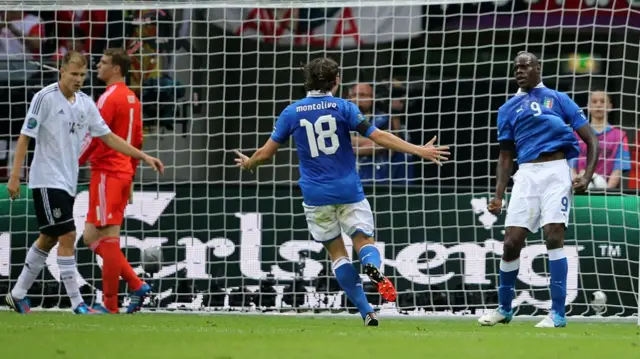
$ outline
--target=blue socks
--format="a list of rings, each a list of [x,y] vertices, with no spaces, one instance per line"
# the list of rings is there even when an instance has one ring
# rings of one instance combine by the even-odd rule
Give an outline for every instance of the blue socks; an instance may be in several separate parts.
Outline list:
[[[342,257],[333,262],[333,270],[340,286],[344,291],[348,298],[358,309],[363,319],[364,319],[367,313],[375,312],[369,304],[365,294],[359,274],[351,262],[347,257]]]
[[[568,263],[563,247],[556,249],[548,250],[549,262],[549,269],[551,278],[550,283],[550,289],[552,304],[551,309],[558,315],[565,318],[565,304],[567,292],[567,285]]]
[[[512,310],[512,302],[514,298],[515,290],[515,283],[518,275],[520,264],[520,260],[519,258],[509,262],[501,259],[500,266],[499,286],[498,290],[499,304],[502,308],[504,310],[508,312]]]
[[[568,262],[563,248],[548,250],[549,262],[549,269],[551,278],[550,283],[550,290],[552,303],[551,310],[561,317],[565,317],[565,305],[567,290]],[[515,292],[515,284],[519,270],[520,260],[516,260],[509,262],[501,260],[500,265],[500,285],[498,289],[499,303],[502,308],[507,312],[511,310]]]
[[[367,244],[362,246],[358,254],[360,261],[362,265],[371,264],[380,270],[381,264],[381,256],[379,251],[375,245],[371,244]]]

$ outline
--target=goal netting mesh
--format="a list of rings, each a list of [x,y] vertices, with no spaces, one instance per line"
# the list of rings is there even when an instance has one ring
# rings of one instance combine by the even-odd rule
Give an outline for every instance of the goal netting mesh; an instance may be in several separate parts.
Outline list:
[[[241,174],[233,164],[233,148],[250,153],[267,141],[280,110],[304,95],[300,65],[317,56],[331,56],[341,64],[342,85],[337,96],[352,99],[376,125],[418,145],[437,135],[439,143],[453,146],[453,158],[441,168],[404,155],[382,151],[355,137],[359,171],[375,215],[377,244],[384,256],[384,273],[394,281],[400,293],[396,303],[383,303],[370,282],[362,276],[370,301],[384,313],[476,315],[497,305],[498,262],[502,252],[504,215],[496,217],[485,210],[493,189],[497,155],[496,109],[518,90],[512,78],[512,59],[523,49],[540,55],[545,85],[566,92],[593,117],[590,90],[606,91],[611,101],[608,123],[625,131],[626,137],[605,145],[604,151],[617,151],[621,179],[618,187],[574,197],[566,243],[569,262],[567,312],[572,316],[636,316],[640,245],[636,166],[640,24],[636,1],[426,1],[232,1],[36,1],[0,2],[0,66],[0,176],[7,178],[13,159],[13,150],[29,101],[41,87],[57,80],[57,61],[69,48],[85,52],[90,59],[90,75],[83,90],[97,98],[105,88],[95,77],[95,65],[105,47],[125,47],[134,62],[128,82],[144,104],[145,150],[160,157],[168,167],[162,178],[145,169],[137,173],[134,203],[127,207],[121,243],[128,259],[155,290],[145,309],[354,312],[333,278],[327,253],[308,236],[297,179],[299,175],[295,148],[291,143],[279,151],[274,162],[254,174]],[[0,294],[6,293],[18,277],[27,251],[38,233],[29,190],[19,201],[9,201],[5,189],[0,192]],[[531,235],[523,252],[515,302],[519,314],[544,314],[549,308],[549,272],[542,238]],[[88,204],[87,169],[83,169],[74,211],[79,240],[77,256],[86,301],[101,301],[101,262],[80,240]],[[69,308],[69,303],[59,279],[56,261],[51,259],[29,294],[36,307]],[[142,261],[143,250],[162,252],[162,261]]]

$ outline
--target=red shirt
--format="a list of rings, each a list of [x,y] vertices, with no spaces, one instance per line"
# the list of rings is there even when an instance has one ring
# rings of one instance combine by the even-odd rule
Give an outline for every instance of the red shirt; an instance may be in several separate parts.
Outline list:
[[[141,149],[143,140],[141,104],[135,94],[123,83],[116,83],[109,86],[99,99],[97,105],[104,120],[114,134],[122,138],[134,147]],[[139,161],[116,151],[107,146],[99,139],[95,138],[81,155],[80,160],[80,165],[89,160],[91,164],[91,170],[105,172],[130,180],[134,176]]]

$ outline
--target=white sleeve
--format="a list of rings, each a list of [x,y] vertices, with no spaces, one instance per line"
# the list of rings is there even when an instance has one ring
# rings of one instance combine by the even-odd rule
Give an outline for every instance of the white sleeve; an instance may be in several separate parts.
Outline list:
[[[31,101],[30,105],[21,130],[21,134],[34,138],[37,138],[41,126],[44,121],[46,121],[51,110],[50,101],[51,96],[46,96],[52,91],[43,90],[36,93]]]
[[[112,132],[102,117],[95,103],[92,99],[88,98],[86,100],[89,104],[89,119],[88,123],[89,127],[89,132],[92,137],[100,137],[108,134]]]

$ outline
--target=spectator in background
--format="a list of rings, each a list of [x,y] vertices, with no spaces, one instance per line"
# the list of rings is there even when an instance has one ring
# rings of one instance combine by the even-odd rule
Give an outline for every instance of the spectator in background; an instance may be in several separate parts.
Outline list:
[[[96,50],[100,49],[93,49],[95,40],[104,38],[106,33],[107,19],[107,10],[61,10],[56,12],[57,37],[66,38],[76,38],[80,37],[74,34],[79,28],[85,36],[81,38],[85,43],[84,48],[87,53],[91,53]]]
[[[398,79],[392,79],[390,85],[389,93],[390,101],[389,109],[390,115],[390,125],[388,130],[407,142],[411,142],[410,137],[405,125],[405,119],[407,100],[407,90]],[[406,153],[390,151],[389,153],[391,165],[390,172],[392,183],[405,183],[413,178],[413,172],[412,155]]]
[[[40,53],[44,31],[44,27],[41,17],[19,11],[5,11],[0,18],[0,58],[22,57],[33,58]]]
[[[53,60],[58,61],[62,59],[67,52],[71,51],[75,51],[80,53],[88,57],[88,53],[86,50],[86,44],[84,31],[78,28],[74,30],[74,37],[68,38],[61,38],[60,42],[55,54],[53,56]]]
[[[396,183],[404,183],[412,177],[413,171],[412,165],[407,163],[412,159],[410,155],[392,151],[377,145],[372,141],[361,136],[352,136],[352,144],[358,158],[358,173],[363,183],[385,183],[389,181]],[[392,81],[389,91],[389,106],[384,106],[390,114],[383,113],[375,109],[374,89],[371,85],[362,83],[353,85],[350,89],[348,95],[350,101],[356,104],[364,115],[378,128],[388,131],[405,140],[410,140],[402,123],[405,110],[405,100],[406,92],[402,86],[396,79]]]
[[[612,109],[611,99],[606,92],[599,90],[590,92],[589,109],[590,123],[599,140],[600,151],[599,158],[592,184],[593,187],[598,188],[616,189],[620,187],[622,177],[622,173],[631,169],[629,147],[626,133],[622,130],[616,127],[611,126],[608,121],[608,114]],[[580,147],[580,154],[578,158],[574,159],[570,162],[572,169],[572,178],[583,172],[586,167],[586,144],[576,135],[578,139]]]
[[[352,136],[352,144],[358,160],[358,173],[363,183],[386,180],[389,178],[389,167],[387,149],[377,145],[370,139],[360,136]],[[348,99],[359,107],[362,114],[366,116],[370,123],[383,130],[389,129],[389,116],[381,113],[375,110],[374,105],[375,101],[373,88],[370,84],[359,83],[352,86],[348,92]]]

